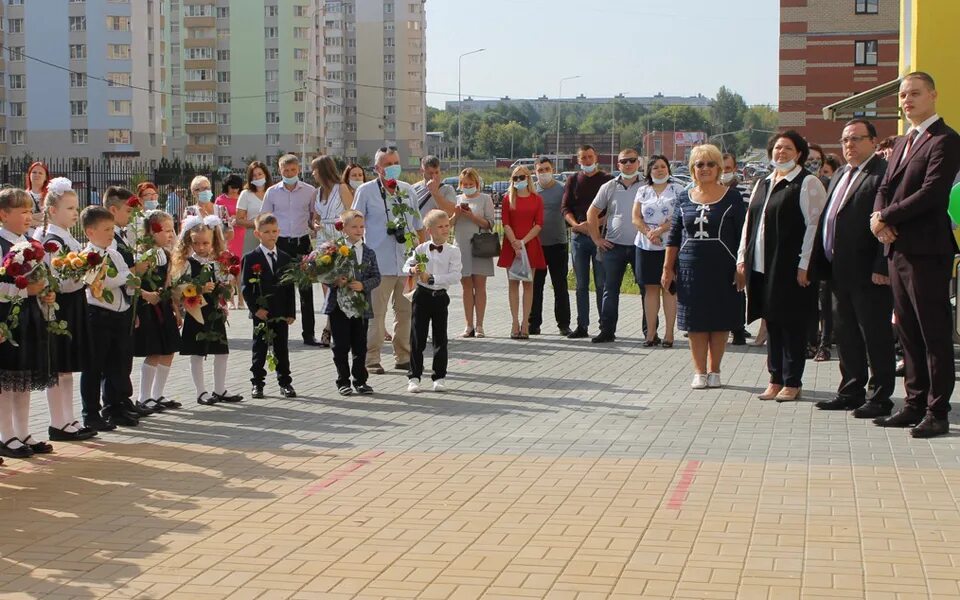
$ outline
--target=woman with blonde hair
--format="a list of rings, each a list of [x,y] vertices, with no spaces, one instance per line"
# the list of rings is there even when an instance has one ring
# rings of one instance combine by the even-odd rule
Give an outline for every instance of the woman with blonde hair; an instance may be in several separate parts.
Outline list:
[[[739,325],[738,313],[741,309],[737,285],[737,252],[746,210],[741,196],[735,187],[721,185],[722,154],[714,145],[701,145],[693,148],[690,156],[689,167],[694,186],[679,193],[675,203],[672,224],[666,243],[666,252],[661,280],[662,289],[669,291],[676,286],[679,328],[687,331],[695,370],[691,386],[694,390],[721,387],[720,367],[730,331]]]
[[[497,265],[508,269],[509,289],[509,301],[513,321],[511,339],[529,339],[529,316],[531,311],[533,298],[533,280],[534,270],[547,268],[539,237],[544,221],[544,211],[542,198],[533,191],[533,180],[529,170],[523,166],[519,166],[513,170],[505,201],[502,206],[502,222],[505,239]],[[510,275],[510,270],[515,260],[522,251],[526,252],[529,265],[529,279],[519,280]],[[520,286],[521,282],[523,286],[523,311],[520,315]]]
[[[495,217],[495,211],[492,199],[489,194],[482,193],[482,182],[479,174],[474,168],[464,168],[460,174],[459,181],[461,193],[456,199],[456,204],[451,221],[454,226],[456,245],[461,248],[463,303],[467,327],[461,337],[476,337],[481,338],[485,336],[483,326],[486,304],[486,278],[494,275],[494,267],[492,258],[477,257],[472,254],[472,237],[483,230],[492,230]]]
[[[197,203],[187,206],[184,211],[181,223],[185,223],[188,216],[196,216],[202,218],[213,215],[218,217],[223,238],[228,244],[233,238],[234,233],[227,207],[213,203],[213,194],[211,182],[206,176],[198,175],[191,180],[190,189]]]

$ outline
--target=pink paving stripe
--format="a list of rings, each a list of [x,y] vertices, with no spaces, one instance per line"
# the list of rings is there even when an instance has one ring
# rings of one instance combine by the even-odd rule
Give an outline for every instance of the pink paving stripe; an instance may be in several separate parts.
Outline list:
[[[313,495],[331,486],[345,478],[351,473],[371,463],[372,459],[376,458],[384,454],[384,451],[371,451],[353,460],[347,465],[340,468],[335,471],[328,477],[306,488],[305,495]]]
[[[668,508],[680,510],[687,497],[687,493],[694,479],[695,474],[701,464],[701,461],[689,461],[681,474],[681,477],[674,490],[668,503]]]

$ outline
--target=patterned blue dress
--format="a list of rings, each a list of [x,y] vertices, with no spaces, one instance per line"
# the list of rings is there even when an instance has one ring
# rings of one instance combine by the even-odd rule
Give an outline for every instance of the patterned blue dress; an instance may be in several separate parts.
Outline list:
[[[743,309],[735,286],[736,258],[746,212],[746,206],[737,188],[729,188],[726,194],[716,203],[705,205],[692,201],[687,189],[678,197],[674,208],[673,223],[666,245],[680,248],[676,266],[676,288],[678,299],[678,328],[690,332],[728,331],[741,326],[743,317],[740,313]]]

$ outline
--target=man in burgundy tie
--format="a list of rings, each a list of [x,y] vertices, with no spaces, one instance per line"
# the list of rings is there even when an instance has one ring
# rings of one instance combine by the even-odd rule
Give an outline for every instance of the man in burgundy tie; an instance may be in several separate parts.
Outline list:
[[[893,405],[891,399],[895,381],[895,356],[890,319],[893,301],[889,285],[887,262],[881,245],[871,232],[869,222],[878,188],[887,168],[887,162],[876,153],[877,131],[869,120],[857,118],[848,122],[843,129],[841,143],[847,166],[837,172],[828,191],[828,203],[822,214],[813,251],[813,261],[818,278],[831,281],[833,291],[834,333],[840,361],[841,380],[835,399],[816,403],[821,410],[852,410],[855,418],[873,418],[890,415]]]
[[[948,415],[955,376],[949,285],[954,254],[957,250],[947,209],[950,189],[960,167],[960,137],[936,113],[937,94],[932,76],[917,71],[903,77],[899,91],[899,103],[912,128],[896,145],[891,156],[890,166],[878,190],[870,229],[884,245],[888,261],[899,338],[904,350],[906,406],[894,415],[875,419],[875,424],[886,427],[913,427],[912,437],[924,438],[943,435],[949,432]]]

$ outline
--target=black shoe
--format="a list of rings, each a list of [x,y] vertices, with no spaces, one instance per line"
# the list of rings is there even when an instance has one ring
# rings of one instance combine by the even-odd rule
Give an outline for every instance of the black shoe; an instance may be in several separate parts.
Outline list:
[[[607,332],[601,331],[599,334],[591,339],[591,343],[606,343],[615,341],[616,339],[615,335]]]
[[[400,370],[407,371],[410,367],[410,363],[408,362],[397,362],[399,363],[395,363],[395,369]]]
[[[531,335],[540,335],[541,333],[541,329],[538,325],[537,327],[530,326],[528,330],[528,334]]]
[[[905,362],[902,358],[896,362],[895,375],[897,377],[905,377]]]
[[[308,336],[310,337],[304,337],[302,342],[306,345],[311,346],[320,346],[320,342],[319,342],[312,336]]]
[[[861,406],[855,409],[852,414],[856,418],[860,419],[886,417],[890,415],[894,406],[893,402],[867,401]]]
[[[158,400],[150,399],[144,400],[146,401],[136,403],[136,406],[142,409],[151,411],[151,414],[164,412],[168,408],[157,401]]]
[[[910,431],[911,437],[921,439],[926,438],[930,438],[948,434],[949,432],[949,421],[946,419],[939,419],[928,413],[919,424]]]
[[[577,329],[566,335],[568,339],[576,339],[585,338],[589,336],[588,331],[579,327],[575,328]]]
[[[83,427],[79,428],[79,422],[74,422],[70,424],[77,428],[77,431],[70,432],[60,429],[52,427],[48,427],[48,436],[51,441],[81,441],[95,437],[98,432],[92,428]]]
[[[105,415],[105,419],[107,423],[110,423],[116,426],[135,427],[139,425],[139,420],[132,415],[122,410],[120,411],[116,411]]]
[[[130,416],[138,418],[146,417],[154,414],[155,410],[131,402],[129,403],[125,403],[122,407],[123,412]]]
[[[297,394],[292,385],[280,385],[281,396],[285,398],[296,398]]]
[[[251,398],[256,399],[264,399],[264,384],[253,384],[251,390]]]
[[[182,404],[174,400],[167,399],[163,396],[157,398],[157,403],[163,406],[167,409],[178,409],[182,407]]]
[[[214,393],[213,396],[218,400],[216,401],[231,403],[241,402],[243,400],[243,396],[239,395],[231,395],[225,390],[223,394],[218,394]]]
[[[732,338],[731,345],[737,346],[741,346],[746,345],[746,337],[744,331],[733,332]]]
[[[907,407],[904,407],[890,417],[878,417],[873,420],[873,424],[883,427],[897,427],[902,428],[916,426],[924,419],[924,412]]]
[[[53,453],[54,447],[50,444],[46,442],[36,442],[31,435],[22,441],[27,445],[34,454],[48,454]]]
[[[363,383],[365,384],[355,384],[355,388],[358,394],[364,395],[368,395],[374,392],[373,388],[368,385],[369,384]]]
[[[107,432],[115,430],[117,428],[115,424],[109,422],[102,418],[89,418],[84,420],[84,427],[95,431],[96,432]]]
[[[353,392],[352,388],[348,385],[338,386],[338,392],[339,392],[341,396],[349,396],[353,394]]]
[[[11,458],[28,458],[34,455],[33,450],[16,437],[15,437],[5,442],[0,442],[0,455]],[[10,448],[9,444],[15,441],[19,441],[22,445],[16,448]]]
[[[559,334],[566,337],[570,335],[571,331],[569,327],[560,327],[559,330]]]
[[[818,409],[828,411],[844,411],[853,410],[863,405],[864,401],[861,399],[853,399],[837,397],[828,401],[818,401],[815,405]]]
[[[378,363],[367,367],[368,372],[374,374],[384,374],[385,371],[381,364]]]

